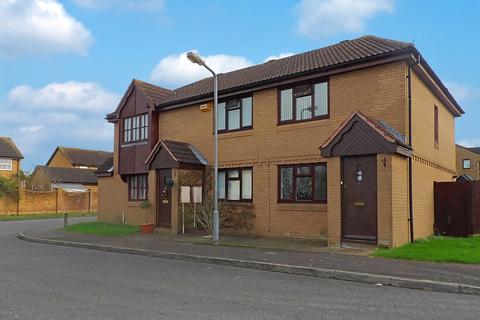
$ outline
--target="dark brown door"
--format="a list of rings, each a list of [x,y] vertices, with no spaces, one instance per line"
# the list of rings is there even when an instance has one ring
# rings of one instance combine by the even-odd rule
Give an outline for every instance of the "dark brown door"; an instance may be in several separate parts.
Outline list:
[[[342,196],[342,236],[344,239],[373,241],[377,240],[377,179],[376,156],[366,156],[344,157],[342,160],[342,173],[343,177]]]
[[[171,193],[171,187],[167,187],[167,180],[171,178],[171,169],[161,169],[157,171],[157,225],[163,227],[171,227],[171,202],[172,198]]]

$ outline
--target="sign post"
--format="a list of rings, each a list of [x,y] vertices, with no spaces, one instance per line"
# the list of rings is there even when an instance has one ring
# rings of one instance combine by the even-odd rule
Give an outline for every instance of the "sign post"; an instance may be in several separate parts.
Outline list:
[[[185,203],[190,203],[190,186],[181,186],[181,196],[182,214],[182,234],[186,233],[185,232]]]

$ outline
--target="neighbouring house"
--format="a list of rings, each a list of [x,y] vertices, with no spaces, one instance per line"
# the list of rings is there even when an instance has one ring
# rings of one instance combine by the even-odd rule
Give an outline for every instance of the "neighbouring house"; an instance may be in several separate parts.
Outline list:
[[[472,147],[468,148],[457,144],[456,147],[456,162],[457,176],[461,179],[469,181],[476,180],[480,180],[480,147]]]
[[[12,177],[18,175],[20,171],[20,162],[24,157],[10,137],[0,137],[0,176],[7,177]]]
[[[96,170],[107,160],[113,156],[112,152],[74,148],[58,146],[53,153],[47,162],[45,166],[54,167],[68,167],[75,168]]]
[[[455,118],[465,113],[413,44],[371,36],[365,36],[322,48],[226,73],[219,74],[218,126],[219,130],[219,196],[225,204],[233,206],[235,217],[222,227],[222,233],[240,227],[244,233],[325,238],[333,247],[345,241],[363,241],[384,246],[397,246],[413,239],[432,235],[434,228],[434,181],[452,181],[456,175],[455,154]],[[111,222],[143,223],[146,218],[140,203],[146,199],[153,204],[146,219],[177,234],[181,220],[180,185],[203,186],[204,200],[211,197],[211,172],[214,148],[213,81],[210,77],[173,90],[162,88],[136,79],[131,82],[115,111],[107,115],[106,119],[115,126],[113,163],[106,164],[98,174],[99,192],[99,220]]]
[[[106,161],[113,156],[112,152],[65,147],[59,146],[55,150],[47,162],[46,166],[36,166],[31,176],[29,189],[36,191],[45,191],[60,190],[64,196],[62,201],[61,210],[92,211],[97,209],[97,178],[95,171]]]

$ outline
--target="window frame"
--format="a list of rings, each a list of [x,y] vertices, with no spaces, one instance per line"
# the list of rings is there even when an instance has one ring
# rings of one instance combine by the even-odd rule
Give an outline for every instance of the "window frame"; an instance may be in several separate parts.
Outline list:
[[[462,162],[462,169],[472,169],[471,164],[471,159],[463,159]],[[469,165],[468,167],[465,166],[465,162],[468,161]]]
[[[4,163],[0,164],[0,171],[13,171],[13,159],[5,158],[0,158],[0,160],[4,160],[8,162],[9,163]],[[8,166],[9,164],[9,168],[4,168],[1,166]]]
[[[226,98],[218,101],[218,105],[222,103],[225,103],[224,121],[225,125],[225,129],[218,130],[218,134],[233,132],[248,130],[253,129],[253,123],[254,115],[253,117],[254,112],[253,111],[254,107],[253,98],[253,94],[246,94],[244,95]],[[243,126],[243,99],[250,98],[251,100],[251,124],[247,126]],[[229,109],[232,110],[239,109],[239,117],[240,127],[235,129],[228,129],[229,124],[228,119]],[[238,100],[241,105],[238,107],[227,107],[228,102],[233,100]],[[214,123],[213,127],[215,128],[215,118],[213,118]]]
[[[242,202],[249,203],[253,202],[254,193],[253,190],[254,179],[253,176],[254,175],[253,171],[253,167],[240,167],[236,168],[229,168],[219,169],[219,172],[224,172],[225,176],[225,184],[224,186],[225,198],[219,198],[219,200],[230,202]],[[242,196],[243,180],[242,182],[243,176],[243,171],[251,171],[251,199],[244,199]],[[239,200],[228,200],[228,184],[229,180],[234,181],[239,181],[240,186],[239,191]],[[238,171],[238,178],[228,178],[228,171]],[[218,188],[217,191],[218,193]]]
[[[137,114],[130,116],[122,118],[122,134],[121,132],[122,140],[123,145],[131,144],[148,141],[149,135],[150,119],[149,112],[144,112],[146,113]],[[138,127],[134,127],[134,123],[138,120]],[[129,139],[127,142],[125,139],[127,131]],[[127,120],[129,125],[127,130],[125,124]],[[138,139],[135,139],[135,135],[136,131],[138,134]],[[145,137],[141,139],[143,131],[145,133]],[[144,123],[144,119],[146,119],[146,123]]]
[[[329,119],[330,117],[330,78],[319,78],[313,80],[305,81],[278,87],[277,92],[277,126],[305,122],[318,120]],[[312,109],[312,117],[308,119],[296,120],[296,110],[297,108],[296,99],[302,96],[295,97],[293,91],[294,93],[295,88],[307,85],[310,85],[311,89],[311,106],[314,106],[315,102],[315,85],[321,83],[327,83],[327,113],[323,115],[315,116],[315,110]],[[292,89],[292,120],[281,120],[281,92],[284,90],[288,90]]]
[[[136,174],[132,175],[128,175],[127,187],[128,197],[128,201],[132,201],[135,202],[140,201],[144,201],[148,200],[148,192],[149,188],[148,181],[148,174]],[[132,178],[136,176],[136,187],[135,185],[136,193],[136,198],[131,198],[132,192],[131,194],[132,186]],[[145,188],[141,187],[140,186],[139,181],[140,183],[140,179],[137,178],[139,177],[144,177],[145,181]],[[145,189],[145,198],[140,198],[140,190],[142,190]]]
[[[312,203],[323,204],[327,204],[328,200],[328,179],[326,188],[327,192],[325,199],[315,199],[316,183],[315,171],[315,167],[322,166],[326,168],[328,178],[328,169],[327,162],[319,162],[317,163],[308,163],[292,164],[278,165],[277,176],[278,180],[277,189],[277,203],[285,203],[308,204]],[[312,189],[312,200],[296,200],[296,183],[297,177],[311,177]],[[282,189],[281,182],[281,172],[282,168],[292,168],[293,172],[292,181],[292,191],[293,199],[282,199],[281,196]],[[310,167],[310,175],[301,174],[297,174],[297,167]]]

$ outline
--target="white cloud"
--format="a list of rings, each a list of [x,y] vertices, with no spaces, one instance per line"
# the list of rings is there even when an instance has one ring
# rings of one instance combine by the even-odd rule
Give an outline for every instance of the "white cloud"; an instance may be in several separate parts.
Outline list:
[[[460,102],[465,102],[479,96],[479,92],[476,90],[467,85],[461,84],[455,82],[449,81],[445,81],[445,85],[453,96],[454,96],[454,98]]]
[[[471,147],[479,147],[480,145],[480,137],[478,138],[466,139],[458,141],[457,143],[468,148]]]
[[[38,89],[23,85],[13,88],[8,94],[9,103],[13,105],[21,105],[26,108],[35,109],[47,109],[72,112],[73,111],[85,111],[97,113],[105,113],[114,109],[120,99],[119,95],[108,91],[102,88],[99,84],[88,82],[79,82],[72,81],[63,83],[52,83],[42,88]]]
[[[68,14],[62,4],[55,0],[2,0],[0,3],[0,56],[9,57],[42,53],[61,52],[72,52],[84,55],[87,53],[87,47],[94,41],[88,29],[84,25]]]
[[[170,55],[160,60],[160,61],[151,73],[150,78],[153,82],[165,85],[176,86],[186,84],[210,76],[210,74],[206,69],[191,62],[186,58],[186,52]],[[218,73],[223,73],[242,68],[247,67],[253,64],[251,61],[244,57],[219,54],[204,57],[205,62],[214,70]]]
[[[280,59],[294,55],[294,53],[288,52],[284,52],[286,53],[281,53],[277,55],[272,55],[267,57],[264,61],[267,62],[267,61]]]
[[[77,5],[85,8],[99,10],[99,9],[116,8],[124,9],[129,10],[136,10],[140,11],[145,10],[159,10],[163,9],[164,4],[164,0],[73,0]]]
[[[367,20],[382,12],[391,13],[394,9],[393,0],[302,0],[296,7],[299,16],[298,19],[297,30],[300,35],[313,39],[318,39],[328,37],[340,33],[355,33],[364,31]]]

